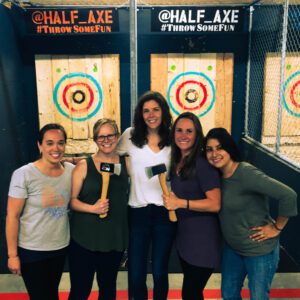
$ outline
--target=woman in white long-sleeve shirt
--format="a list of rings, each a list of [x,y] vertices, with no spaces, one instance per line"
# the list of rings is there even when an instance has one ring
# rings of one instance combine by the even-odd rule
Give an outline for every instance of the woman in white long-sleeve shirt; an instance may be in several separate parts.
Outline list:
[[[154,285],[154,300],[163,300],[167,299],[168,289],[168,263],[175,230],[174,223],[169,222],[168,211],[163,207],[162,192],[157,175],[149,179],[146,175],[145,168],[155,165],[163,163],[169,168],[170,162],[170,129],[172,120],[167,102],[160,93],[149,91],[141,96],[135,111],[133,127],[126,130],[121,137],[118,148],[121,153],[129,155],[130,167],[131,186],[129,200],[129,248],[128,252],[129,290],[129,299],[143,300],[148,298],[146,282],[148,253],[150,248],[150,244],[152,244],[151,260]]]

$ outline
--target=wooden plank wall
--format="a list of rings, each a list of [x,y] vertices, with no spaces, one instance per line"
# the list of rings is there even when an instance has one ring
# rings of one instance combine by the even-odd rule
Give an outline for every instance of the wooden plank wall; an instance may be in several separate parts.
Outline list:
[[[210,129],[214,127],[225,127],[230,133],[231,129],[232,106],[233,70],[233,53],[218,54],[214,53],[202,54],[168,54],[151,54],[151,89],[161,92],[168,99],[174,121],[180,112],[190,111],[199,116],[205,134]],[[211,105],[214,94],[215,102]],[[203,101],[204,103],[200,108],[200,105]],[[207,93],[205,102],[205,93]],[[177,102],[180,101],[182,105]],[[195,102],[189,101],[194,100]]]
[[[110,55],[78,56],[65,56],[37,55],[35,60],[36,68],[38,102],[40,127],[51,122],[57,122],[64,126],[67,132],[68,138],[66,153],[71,154],[93,153],[96,149],[92,138],[93,134],[92,129],[94,124],[98,119],[103,117],[115,119],[120,128],[120,70],[119,55],[112,54]],[[65,103],[63,96],[65,94]]]
[[[300,74],[296,74],[300,71],[300,53],[288,53],[285,60],[284,81],[286,84],[283,88],[283,92],[285,99],[285,104],[282,105],[281,137],[281,144],[287,144],[300,143]],[[262,144],[274,145],[276,140],[276,135],[278,124],[279,105],[278,105],[280,89],[280,76],[281,54],[277,53],[268,53],[266,56],[265,65],[263,103],[262,122]]]

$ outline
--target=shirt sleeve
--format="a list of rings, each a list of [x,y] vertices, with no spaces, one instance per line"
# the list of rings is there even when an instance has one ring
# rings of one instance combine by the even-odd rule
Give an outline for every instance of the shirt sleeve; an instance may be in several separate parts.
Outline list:
[[[119,155],[128,155],[129,153],[128,154],[129,149],[130,137],[131,128],[127,128],[121,136],[118,143],[117,147],[117,151]]]
[[[278,215],[288,217],[297,215],[297,195],[295,191],[291,188],[284,184],[268,176],[264,172],[249,164],[246,167],[247,171],[244,175],[243,181],[245,185],[245,189],[250,189],[251,191],[259,193],[278,201]]]
[[[201,158],[197,160],[196,167],[197,177],[202,190],[206,192],[215,188],[220,188],[220,176],[218,171],[207,162],[204,158]]]
[[[24,199],[28,197],[28,193],[26,184],[25,173],[25,168],[23,167],[14,171],[13,175],[12,175],[10,184],[9,189],[8,195],[11,197]]]

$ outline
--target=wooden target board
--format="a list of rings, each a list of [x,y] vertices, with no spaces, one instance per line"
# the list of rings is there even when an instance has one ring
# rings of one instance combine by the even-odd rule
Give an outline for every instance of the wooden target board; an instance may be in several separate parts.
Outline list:
[[[99,119],[104,117],[114,119],[120,127],[120,75],[119,55],[114,54],[110,55],[78,56],[61,56],[37,55],[35,58],[38,100],[39,116],[40,128],[48,123],[55,122],[61,124],[66,130],[68,137],[66,153],[70,154],[89,153],[95,152],[96,147],[93,141],[93,125]]]
[[[174,121],[178,115],[186,111],[190,111],[199,117],[203,127],[204,133],[215,127],[224,127],[231,132],[232,100],[233,76],[233,54],[229,53],[223,54],[210,53],[206,54],[151,54],[151,89],[161,92],[165,96],[168,101]]]
[[[300,53],[287,54],[285,61],[282,107],[281,132],[281,143],[283,144],[300,143]],[[274,144],[276,140],[276,136],[278,124],[279,107],[278,103],[280,88],[280,77],[281,55],[277,53],[269,53],[266,55],[265,70],[263,104],[262,132],[262,142],[265,144]]]
[[[281,54],[277,53],[267,53],[265,61],[264,78],[263,108],[262,119],[262,143],[268,147],[275,148],[277,129],[279,125],[278,119],[279,111],[279,103],[280,88],[282,88],[281,111],[280,145],[280,152],[286,156],[292,161],[300,163],[300,79],[300,53],[293,52],[295,53],[287,53],[285,60],[283,85],[280,84],[281,62]]]

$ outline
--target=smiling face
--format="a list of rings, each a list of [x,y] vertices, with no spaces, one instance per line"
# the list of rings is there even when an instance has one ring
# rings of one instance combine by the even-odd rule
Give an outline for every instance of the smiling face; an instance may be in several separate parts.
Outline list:
[[[175,143],[180,150],[182,155],[183,156],[184,156],[188,155],[191,151],[194,145],[196,138],[196,130],[193,121],[189,119],[183,118],[176,123],[176,125],[174,135]]]
[[[65,137],[62,131],[58,129],[52,129],[45,132],[41,143],[42,144],[38,143],[38,147],[40,152],[42,156],[42,160],[44,160],[52,164],[56,164],[60,162],[63,157],[65,150],[65,143],[66,145]]]
[[[106,123],[99,127],[97,136],[95,139],[96,144],[97,144],[99,151],[104,153],[106,154],[110,154],[114,152],[116,148],[118,140],[118,135],[115,130],[113,126],[107,123]]]
[[[144,121],[149,130],[155,130],[159,128],[162,122],[162,110],[158,103],[154,100],[150,100],[146,102],[145,102],[143,106],[143,111],[142,109],[143,117]]]
[[[230,156],[228,152],[222,148],[222,146],[218,140],[216,139],[210,139],[207,141],[206,148],[206,156],[209,163],[215,167],[219,169],[224,170],[233,163],[233,161]]]

